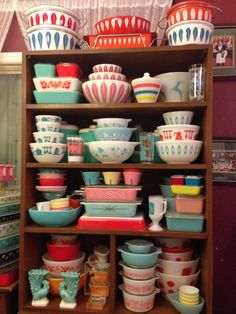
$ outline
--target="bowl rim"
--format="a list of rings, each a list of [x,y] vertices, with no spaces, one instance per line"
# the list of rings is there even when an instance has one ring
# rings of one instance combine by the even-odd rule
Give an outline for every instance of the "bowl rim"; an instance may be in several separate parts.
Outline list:
[[[66,27],[54,24],[53,25],[49,24],[50,25],[42,24],[40,25],[33,26],[27,29],[26,32],[27,35],[31,35],[33,33],[37,31],[43,31],[41,30],[49,31],[53,30],[62,32],[67,33],[68,33],[73,36],[77,38],[75,39],[80,39],[79,34],[71,29],[70,29]]]
[[[57,10],[58,12],[62,12],[67,14],[71,16],[77,21],[81,20],[79,19],[78,18],[74,12],[68,9],[58,5],[51,5],[45,4],[47,5],[39,5],[30,7],[25,13],[27,16],[28,17],[30,15],[39,11],[45,12],[46,11],[50,11]]]
[[[203,20],[185,20],[187,21],[182,21],[174,24],[168,27],[166,30],[167,36],[169,32],[178,27],[180,27],[184,25],[194,24],[199,25],[199,24],[202,25],[202,24],[209,27],[207,28],[211,28],[212,32],[214,29],[214,25],[211,23],[207,21]]]

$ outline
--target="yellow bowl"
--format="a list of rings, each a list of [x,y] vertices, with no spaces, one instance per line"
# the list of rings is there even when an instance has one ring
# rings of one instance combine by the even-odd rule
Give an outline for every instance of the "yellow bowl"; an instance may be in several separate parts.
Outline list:
[[[181,297],[191,300],[199,299],[199,294],[196,294],[192,295],[179,292],[179,297]]]
[[[180,303],[187,304],[199,304],[199,298],[198,298],[195,300],[190,300],[180,297],[179,298]]]

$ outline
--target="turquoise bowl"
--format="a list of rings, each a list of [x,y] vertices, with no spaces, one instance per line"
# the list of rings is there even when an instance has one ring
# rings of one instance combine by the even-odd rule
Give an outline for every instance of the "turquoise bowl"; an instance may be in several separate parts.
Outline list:
[[[128,247],[128,248],[131,253],[146,254],[150,252],[153,246],[153,243],[149,241],[141,239],[134,239],[130,240],[125,242],[125,243]]]
[[[174,198],[175,196],[176,195],[172,192],[171,185],[164,185],[160,184],[160,188],[162,195],[166,198]]]
[[[167,298],[177,311],[182,314],[197,314],[201,313],[202,310],[205,302],[204,301],[204,297],[203,299],[200,295],[199,300],[199,304],[193,305],[189,305],[180,303],[178,299],[179,298],[178,293],[174,294],[167,294],[166,296]]]
[[[136,128],[118,127],[105,127],[103,128],[99,128],[91,129],[91,130],[94,134],[96,141],[129,141],[131,137],[132,133],[132,132],[136,130]]]
[[[35,76],[37,77],[55,77],[56,73],[56,68],[54,64],[46,63],[37,63],[35,64],[34,65]]]
[[[77,219],[80,213],[81,209],[81,207],[75,209],[65,210],[57,210],[43,211],[39,211],[34,207],[28,210],[31,218],[35,223],[43,226],[50,227],[61,227],[69,225]]]
[[[117,249],[121,254],[122,259],[125,264],[130,267],[139,268],[148,268],[153,266],[157,263],[158,255],[161,254],[161,249],[154,247],[152,247],[149,253],[143,254],[133,253],[129,250],[127,245],[125,244]]]
[[[63,92],[58,91],[54,92],[47,92],[34,90],[33,93],[37,104],[74,104],[83,102],[84,98],[82,93],[75,91],[69,91]]]

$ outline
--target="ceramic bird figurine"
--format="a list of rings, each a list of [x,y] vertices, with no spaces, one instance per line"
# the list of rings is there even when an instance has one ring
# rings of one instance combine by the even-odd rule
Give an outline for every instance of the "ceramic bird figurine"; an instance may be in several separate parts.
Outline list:
[[[63,272],[62,271],[61,276],[64,280],[65,281],[61,282],[59,287],[60,291],[60,295],[62,299],[60,306],[62,308],[68,308],[73,309],[77,306],[76,298],[78,291],[80,277],[80,273],[78,272]]]
[[[39,306],[44,307],[48,305],[49,301],[47,297],[47,295],[49,291],[49,283],[48,281],[44,279],[45,275],[48,274],[48,271],[43,269],[33,269],[28,272],[28,275],[32,296],[32,306]]]

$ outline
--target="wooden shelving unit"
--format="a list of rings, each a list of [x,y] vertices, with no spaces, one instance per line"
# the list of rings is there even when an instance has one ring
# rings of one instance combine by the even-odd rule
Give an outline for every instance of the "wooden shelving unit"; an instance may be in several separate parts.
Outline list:
[[[211,170],[212,104],[212,45],[190,45],[188,46],[140,48],[136,49],[102,49],[59,51],[31,51],[23,53],[23,100],[22,117],[23,121],[22,174],[21,227],[20,256],[19,287],[19,314],[40,313],[50,314],[63,313],[94,313],[96,311],[87,310],[85,305],[88,298],[80,291],[78,297],[78,305],[75,310],[59,309],[60,298],[49,296],[50,302],[46,308],[31,307],[31,295],[28,280],[28,270],[42,266],[42,255],[46,250],[46,243],[51,233],[78,234],[84,251],[89,255],[94,245],[102,242],[110,247],[111,278],[110,283],[110,294],[104,309],[95,313],[125,314],[131,313],[124,308],[121,292],[117,287],[121,280],[118,275],[118,262],[120,258],[117,248],[127,239],[134,237],[147,237],[153,240],[157,237],[176,237],[192,239],[197,252],[201,257],[201,272],[198,284],[206,304],[203,314],[213,314],[212,303],[212,270],[213,266],[212,255],[212,205]],[[144,188],[140,194],[145,200],[149,194],[160,194],[159,185],[161,176],[181,173],[202,174],[205,178],[205,223],[204,232],[200,233],[186,232],[172,232],[165,229],[161,232],[119,230],[79,229],[76,225],[60,228],[48,228],[35,225],[29,218],[28,211],[40,198],[40,193],[35,190],[37,168],[61,168],[66,169],[71,191],[78,188],[82,182],[80,171],[84,169],[114,169],[139,168],[143,170],[142,184]],[[172,110],[194,110],[194,124],[200,125],[200,132],[199,136],[204,142],[201,154],[195,163],[187,165],[147,164],[132,163],[114,164],[84,164],[50,163],[40,164],[35,161],[30,151],[29,143],[33,142],[32,132],[35,131],[35,114],[55,114],[60,115],[71,124],[76,124],[80,128],[87,127],[97,117],[127,117],[132,118],[131,126],[142,125],[144,130],[153,130],[159,125],[164,124],[161,113]],[[152,76],[160,73],[176,71],[186,71],[191,64],[198,63],[203,63],[207,71],[206,90],[206,100],[202,102],[141,104],[133,103],[125,103],[106,106],[95,104],[72,104],[56,105],[48,104],[44,105],[36,104],[32,93],[34,88],[32,80],[34,75],[33,66],[37,62],[75,62],[82,66],[85,81],[92,70],[92,66],[99,63],[112,63],[121,65],[128,80],[142,76],[144,72],[149,72]],[[153,309],[149,314],[177,314],[176,310],[165,300],[158,296]],[[141,208],[147,218],[147,202],[143,201]]]

